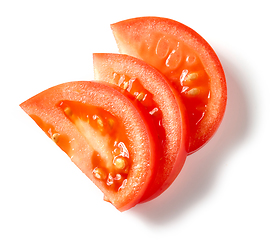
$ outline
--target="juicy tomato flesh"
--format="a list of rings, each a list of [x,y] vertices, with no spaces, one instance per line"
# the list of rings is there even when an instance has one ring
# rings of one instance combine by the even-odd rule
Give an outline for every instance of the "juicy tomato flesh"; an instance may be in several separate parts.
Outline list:
[[[92,165],[93,167],[92,172],[95,178],[103,182],[108,190],[119,191],[126,183],[131,164],[130,154],[126,146],[128,141],[128,140],[124,133],[123,126],[120,126],[119,121],[113,115],[101,108],[87,105],[79,102],[67,101],[61,101],[58,105],[63,111],[65,115],[77,128],[84,136],[90,144],[93,149],[93,153],[91,159]],[[37,117],[32,115],[32,117],[36,122],[47,134],[63,151],[67,153],[72,160],[74,156],[73,148],[68,140],[68,137],[61,135],[55,131],[52,125],[43,123],[42,120]]]
[[[142,42],[137,50],[140,57],[148,63],[160,71],[164,75],[165,75],[181,95],[189,116],[190,128],[192,132],[196,131],[197,124],[201,121],[205,114],[208,101],[210,97],[209,82],[209,77],[206,72],[202,63],[198,56],[195,52],[182,42],[177,40],[173,37],[159,33],[155,33],[150,36],[149,41]]]
[[[113,72],[113,82],[123,89],[130,93],[136,100],[140,102],[147,112],[152,116],[152,120],[155,125],[157,129],[158,138],[160,139],[161,144],[164,144],[164,141],[166,137],[165,131],[163,127],[162,126],[162,113],[161,111],[153,99],[153,95],[147,90],[145,89],[138,79],[134,77],[130,77],[124,74],[116,73],[118,72]]]
[[[140,102],[144,109],[150,116],[156,130],[159,145],[157,147],[157,155],[159,160],[165,159],[164,150],[165,152],[165,146],[166,134],[164,126],[162,124],[162,112],[155,101],[153,99],[153,94],[148,91],[141,83],[136,77],[131,77],[125,74],[113,72],[113,83],[117,85],[121,88],[128,92],[135,100]],[[158,168],[161,168],[161,174],[165,174],[162,166],[157,165],[154,171],[154,176],[156,176],[156,183],[152,183],[148,189],[143,196],[140,202],[142,202],[153,199],[157,194],[161,193],[162,184],[165,183],[157,178],[162,178],[166,180],[162,175],[157,176],[158,174],[157,172]],[[165,162],[165,168],[168,163]]]
[[[107,188],[116,191],[123,187],[126,181],[131,164],[130,155],[126,146],[128,141],[127,137],[125,136],[123,126],[118,125],[118,120],[108,112],[101,108],[87,105],[79,102],[63,101],[58,105],[62,108],[65,114],[71,122],[75,124],[78,129],[91,144],[90,145],[95,149],[91,159],[93,168],[92,174],[93,172],[94,177],[104,182]]]

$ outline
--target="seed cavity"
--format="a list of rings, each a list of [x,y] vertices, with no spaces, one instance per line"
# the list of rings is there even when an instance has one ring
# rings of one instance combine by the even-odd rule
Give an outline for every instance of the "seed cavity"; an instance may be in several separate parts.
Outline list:
[[[199,94],[200,93],[200,89],[198,88],[193,88],[189,90],[188,93],[190,96],[195,96]]]
[[[130,169],[130,161],[129,152],[124,142],[123,141],[127,139],[119,133],[120,131],[122,135],[123,130],[117,122],[115,117],[98,108],[90,106],[90,107],[81,109],[81,104],[77,102],[64,101],[59,104],[64,114],[76,127],[84,136],[90,145],[90,148],[94,151],[92,155],[90,163],[87,163],[87,167],[93,166],[90,171],[93,178],[109,187],[112,191],[117,191],[125,186],[128,173]],[[54,128],[49,128],[48,133],[52,140],[59,145],[62,145],[64,137],[61,133],[56,132]],[[140,100],[146,97],[145,93],[139,93],[142,91],[134,91],[135,93],[134,97]],[[74,151],[75,145],[70,144],[73,139],[69,143],[71,154],[69,153],[70,158],[74,159]],[[125,81],[122,85],[127,83],[128,89],[130,86],[130,81]]]
[[[103,180],[107,178],[105,177],[107,177],[105,172],[102,168],[96,167],[93,171],[94,176],[98,179]]]
[[[56,144],[59,140],[60,134],[58,133],[54,133],[51,138]]]
[[[127,164],[127,160],[123,157],[116,157],[113,162],[114,166],[118,169],[122,170],[123,168],[124,170]]]

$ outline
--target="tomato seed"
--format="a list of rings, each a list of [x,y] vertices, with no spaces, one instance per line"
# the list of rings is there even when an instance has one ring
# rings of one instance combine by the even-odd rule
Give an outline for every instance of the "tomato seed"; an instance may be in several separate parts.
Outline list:
[[[68,107],[67,106],[64,110],[64,112],[67,116],[71,117],[72,116],[72,112],[70,108]]]
[[[197,79],[198,75],[198,73],[192,73],[188,74],[188,76],[186,77],[186,81],[189,80],[193,80]]]
[[[136,98],[138,101],[142,101],[144,99],[145,95],[142,91],[141,93],[138,94]]]
[[[124,157],[119,157],[115,159],[114,160],[113,164],[114,164],[116,168],[120,169],[124,169],[126,165],[126,161]]]
[[[58,133],[54,133],[51,138],[55,143],[57,143],[59,139],[60,134]]]
[[[106,174],[103,169],[97,167],[97,169],[96,167],[93,171],[94,176],[98,179],[102,180],[106,179]]]
[[[198,95],[200,93],[200,89],[196,88],[193,88],[189,90],[188,93],[189,95],[194,96]]]
[[[126,90],[128,88],[129,84],[129,82],[124,82],[123,85],[123,89]]]
[[[97,118],[97,123],[101,131],[102,130],[103,130],[104,125],[102,120],[99,118]]]

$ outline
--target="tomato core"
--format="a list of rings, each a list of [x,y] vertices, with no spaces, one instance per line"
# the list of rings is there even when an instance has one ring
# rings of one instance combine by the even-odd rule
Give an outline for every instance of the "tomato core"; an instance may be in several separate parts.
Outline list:
[[[92,173],[97,180],[104,182],[105,186],[114,191],[117,191],[124,186],[126,181],[131,164],[130,155],[127,146],[128,140],[125,134],[124,127],[120,125],[118,119],[108,112],[101,108],[84,104],[79,102],[67,101],[61,101],[59,106],[63,111],[66,116],[84,136],[89,144],[93,152],[91,159]],[[69,156],[73,159],[73,154]]]

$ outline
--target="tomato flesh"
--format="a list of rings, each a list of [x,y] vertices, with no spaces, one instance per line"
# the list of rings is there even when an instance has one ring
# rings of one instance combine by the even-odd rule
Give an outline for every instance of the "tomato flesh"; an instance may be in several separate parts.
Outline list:
[[[145,17],[141,18],[129,19],[111,25],[115,37],[119,48],[120,52],[134,56],[143,60],[154,67],[161,72],[176,89],[180,93],[180,97],[186,106],[190,125],[191,135],[189,152],[191,153],[197,150],[205,144],[212,136],[218,127],[224,115],[226,104],[226,84],[223,70],[219,60],[215,53],[206,41],[199,35],[191,29],[184,25],[173,20],[155,17]]]
[[[147,201],[156,197],[166,190],[174,180],[180,171],[185,161],[187,155],[188,139],[188,124],[184,106],[179,100],[174,89],[168,83],[164,77],[155,69],[141,60],[127,55],[117,54],[110,54],[98,53],[93,55],[93,61],[95,72],[95,79],[108,82],[117,86],[142,105],[144,111],[151,119],[156,130],[156,135],[159,141],[157,148],[158,158],[156,162],[157,165],[154,171],[154,175],[153,180],[142,198],[142,201]]]
[[[142,110],[138,104],[128,98],[116,88],[104,83],[90,82],[72,82],[59,85],[51,88],[31,98],[20,105],[23,109],[37,124],[71,159],[101,190],[104,194],[104,199],[112,203],[118,210],[123,211],[135,206],[141,199],[150,183],[157,156],[155,149],[155,145],[157,141],[154,137],[155,133],[151,124],[150,119],[143,115]]]
[[[94,170],[92,171],[95,177],[105,183],[105,187],[107,186],[114,191],[117,191],[125,185],[129,170],[130,170],[131,162],[129,151],[125,144],[129,144],[125,132],[124,127],[120,125],[117,119],[113,115],[101,108],[87,105],[79,102],[65,101],[61,101],[58,105],[67,117],[77,128],[90,144],[93,149],[93,153],[91,159]],[[75,154],[66,135],[60,134],[55,130],[53,125],[44,123],[37,115],[31,115],[32,118],[49,137],[72,159],[76,153]]]
[[[174,37],[170,36],[156,34],[151,36],[154,41],[158,41],[157,44],[152,44],[148,46],[144,43],[138,52],[141,58],[162,72],[167,77],[174,87],[178,90],[187,110],[191,132],[194,136],[198,129],[198,124],[204,117],[207,111],[207,105],[210,97],[209,78],[199,57],[181,41],[176,40]],[[155,58],[151,58],[152,55]]]
[[[162,144],[165,140],[166,136],[165,130],[162,126],[162,112],[157,103],[154,101],[153,96],[148,90],[144,88],[144,87],[139,80],[139,79],[134,76],[130,76],[116,72],[113,69],[113,81],[110,81],[113,83],[130,93],[133,97],[134,96],[137,101],[141,102],[141,103],[144,108],[149,114],[149,115],[153,116],[153,121],[157,129],[157,133]]]
[[[150,42],[142,42],[137,51],[140,57],[153,66],[158,69],[167,77],[172,84],[180,93],[187,110],[189,118],[190,128],[192,132],[196,132],[198,122],[202,120],[206,112],[207,103],[210,96],[209,83],[209,78],[199,57],[186,45],[182,42],[169,35],[163,34],[155,33],[150,35]]]
[[[115,191],[118,191],[120,187],[124,186],[127,180],[128,173],[131,165],[131,161],[129,151],[126,145],[128,145],[128,140],[125,134],[125,130],[123,126],[119,124],[118,120],[113,115],[101,108],[96,107],[77,102],[66,101],[62,101],[59,105],[67,117],[78,129],[81,133],[85,137],[92,147],[94,151],[91,159],[93,168],[93,173],[95,177],[103,182],[107,186]]]

